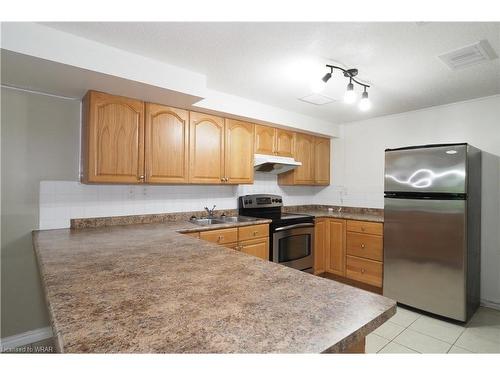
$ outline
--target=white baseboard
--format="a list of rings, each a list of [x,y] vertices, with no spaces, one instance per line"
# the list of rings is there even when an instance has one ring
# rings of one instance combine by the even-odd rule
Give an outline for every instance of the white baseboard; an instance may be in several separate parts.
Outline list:
[[[0,346],[1,351],[3,351],[30,344],[53,337],[52,327],[44,327],[41,328],[25,332],[15,335],[6,337],[1,339]]]
[[[482,306],[498,310],[500,310],[500,303],[487,300],[485,300],[481,299],[480,304]]]

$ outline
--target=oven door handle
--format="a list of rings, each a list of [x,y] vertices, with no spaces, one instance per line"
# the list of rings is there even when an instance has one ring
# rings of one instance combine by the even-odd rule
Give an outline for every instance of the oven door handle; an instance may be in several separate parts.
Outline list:
[[[297,228],[314,227],[314,223],[299,223],[301,224],[297,224],[281,227],[275,229],[274,232],[278,232],[288,230]]]

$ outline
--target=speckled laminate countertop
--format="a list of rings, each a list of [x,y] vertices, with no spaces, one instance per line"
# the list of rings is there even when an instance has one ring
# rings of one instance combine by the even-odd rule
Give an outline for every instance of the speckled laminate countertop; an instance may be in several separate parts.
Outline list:
[[[272,352],[305,353],[335,352],[342,351],[375,329],[395,313],[395,301],[333,281],[305,273],[191,237],[177,232],[205,230],[237,225],[231,224],[203,227],[185,222],[171,222],[72,230],[66,229],[33,232],[33,241],[57,346],[60,352],[215,353],[267,353]],[[250,225],[261,222],[244,223]]]
[[[335,211],[331,212],[323,210],[304,210],[299,212],[301,213],[311,215],[317,218],[335,218],[344,219],[366,221],[377,222],[384,223],[384,217],[380,215],[376,215],[367,213],[363,213],[341,212]]]

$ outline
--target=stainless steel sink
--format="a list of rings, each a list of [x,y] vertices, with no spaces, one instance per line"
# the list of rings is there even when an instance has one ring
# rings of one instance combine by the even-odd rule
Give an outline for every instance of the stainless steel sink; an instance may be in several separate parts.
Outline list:
[[[258,220],[258,218],[256,218],[245,216],[224,216],[226,217],[221,217],[220,221],[221,220],[224,222],[230,222],[234,223],[235,222],[249,222]]]
[[[221,224],[225,223],[226,222],[219,219],[211,218],[197,218],[199,219],[194,219],[190,220],[191,223],[202,226],[204,225]]]
[[[191,223],[202,226],[208,225],[219,224],[229,223],[248,222],[259,220],[258,218],[249,217],[245,216],[221,216],[223,217],[215,218],[195,218],[190,220]]]

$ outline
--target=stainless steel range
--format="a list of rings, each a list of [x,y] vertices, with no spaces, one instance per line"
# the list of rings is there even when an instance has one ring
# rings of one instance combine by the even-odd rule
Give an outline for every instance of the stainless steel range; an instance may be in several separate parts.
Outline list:
[[[270,261],[278,263],[307,272],[312,273],[314,261],[314,217],[309,215],[281,213],[283,204],[282,197],[278,195],[260,194],[254,195],[247,195],[239,197],[239,215],[271,219],[270,230]]]

